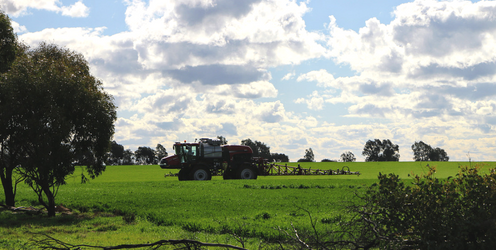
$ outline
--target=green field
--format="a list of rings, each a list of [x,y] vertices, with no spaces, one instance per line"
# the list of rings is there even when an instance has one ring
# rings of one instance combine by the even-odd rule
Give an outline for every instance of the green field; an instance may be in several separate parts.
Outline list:
[[[284,233],[277,228],[289,229],[292,223],[303,230],[310,230],[308,211],[317,222],[319,228],[330,226],[325,222],[338,221],[348,215],[346,205],[357,200],[355,194],[359,194],[376,181],[378,173],[395,173],[408,182],[410,174],[421,174],[426,171],[426,163],[414,162],[347,163],[337,162],[327,163],[301,163],[302,167],[316,169],[340,169],[347,165],[351,171],[359,171],[362,175],[259,176],[258,180],[222,180],[222,177],[213,177],[212,181],[178,181],[176,177],[163,177],[171,171],[161,169],[157,166],[109,166],[102,175],[86,184],[80,184],[81,169],[79,167],[72,177],[68,178],[68,184],[60,188],[56,202],[73,210],[74,214],[52,218],[13,214],[9,211],[0,212],[0,249],[31,249],[30,238],[37,237],[36,233],[46,233],[61,240],[75,244],[89,244],[106,246],[152,242],[164,239],[193,239],[202,241],[240,245],[232,236],[233,231],[246,238],[247,248],[252,249],[257,248],[262,240],[276,240],[284,237]],[[438,179],[456,175],[459,166],[479,164],[484,172],[496,166],[495,162],[478,163],[458,162],[429,162],[430,166],[436,166]],[[20,185],[16,199],[18,206],[39,206],[34,192],[24,185]],[[3,196],[0,196],[0,204],[4,203]],[[297,166],[297,163],[288,163],[289,166]]]

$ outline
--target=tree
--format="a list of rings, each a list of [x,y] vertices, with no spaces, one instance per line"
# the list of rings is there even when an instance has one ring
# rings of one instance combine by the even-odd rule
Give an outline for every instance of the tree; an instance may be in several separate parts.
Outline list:
[[[393,143],[388,139],[382,141],[378,139],[372,140],[368,140],[365,145],[363,150],[362,155],[366,157],[365,161],[369,162],[370,161],[399,161],[400,156],[399,153],[399,146]]]
[[[274,162],[274,161],[277,162],[289,162],[289,157],[287,155],[280,153],[272,153],[271,156],[271,158],[269,158],[269,161]]]
[[[164,146],[160,144],[157,144],[155,152],[156,153],[156,157],[158,160],[159,161],[163,158],[168,156],[168,154]]]
[[[227,139],[225,137],[221,136],[217,136],[217,140],[218,139],[221,141],[221,145],[227,145],[228,143]]]
[[[111,149],[109,154],[108,161],[109,164],[121,164],[121,162],[124,156],[124,146],[119,144],[115,141],[112,141],[111,145]]]
[[[429,154],[432,150],[431,146],[427,144],[426,144],[422,141],[418,142],[416,142],[412,145],[411,149],[412,148],[414,155],[413,159],[416,161],[429,161]]]
[[[15,60],[17,51],[21,45],[18,44],[16,35],[15,34],[9,17],[4,13],[0,9],[0,73],[8,72],[7,71]]]
[[[438,148],[433,149],[429,154],[429,159],[432,161],[449,161],[449,158],[446,152],[442,149],[437,147]]]
[[[8,118],[7,113],[11,112],[11,107],[6,106],[6,100],[11,97],[2,84],[0,87],[0,121],[2,128],[0,128],[0,180],[4,189],[5,199],[6,206],[15,206],[15,202],[16,188],[18,183],[22,182],[24,178],[15,174],[16,168],[19,164],[18,160],[22,158],[22,155],[20,149],[21,145],[13,145],[10,141],[12,129],[5,124]],[[25,49],[25,46],[17,42],[17,38],[11,25],[10,18],[0,10],[0,77],[4,79],[6,73],[11,66],[15,59],[17,52]]]
[[[414,158],[412,158],[416,161],[448,161],[449,159],[446,152],[443,149],[439,148],[433,148],[429,145],[425,143],[422,141],[418,142],[416,142],[412,145],[412,149],[414,154]]]
[[[349,151],[347,151],[341,154],[341,160],[344,162],[352,162],[356,161],[356,159],[353,153]]]
[[[123,153],[123,159],[122,164],[125,165],[133,165],[134,163],[135,156],[133,151],[129,149],[126,149]]]
[[[252,140],[248,138],[249,139],[242,140],[241,145],[245,145],[250,147],[252,149],[253,153],[253,157],[260,157],[268,159],[270,159],[271,156],[270,151],[270,147],[268,147],[265,143],[258,141],[252,141]]]
[[[55,216],[55,199],[59,186],[65,184],[65,178],[74,172],[75,168],[73,163],[78,155],[85,155],[85,170],[92,179],[105,170],[104,160],[110,147],[110,140],[114,132],[114,122],[116,118],[116,109],[111,96],[104,92],[99,81],[90,74],[87,62],[82,55],[56,46],[42,43],[39,47],[18,56],[7,73],[3,75],[0,81],[0,135],[2,142],[2,158],[15,165],[26,179],[26,183],[37,193],[39,202],[48,210],[48,216]]]
[[[156,162],[155,152],[156,151],[149,147],[139,147],[135,152],[134,154],[136,158],[136,160],[142,163],[148,164],[152,164]]]
[[[310,148],[305,150],[305,154],[303,158],[299,159],[298,162],[313,162],[314,160],[314,154],[312,149]]]
[[[314,154],[312,149],[310,148],[305,150],[305,154],[304,158],[311,162],[315,161],[314,160]]]

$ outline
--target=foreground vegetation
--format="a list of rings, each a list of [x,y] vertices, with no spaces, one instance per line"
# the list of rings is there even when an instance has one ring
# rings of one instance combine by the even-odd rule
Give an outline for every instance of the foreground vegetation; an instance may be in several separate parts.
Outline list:
[[[39,237],[38,233],[44,233],[63,241],[72,243],[108,246],[123,244],[135,244],[167,239],[191,239],[207,242],[215,242],[243,246],[250,249],[258,249],[261,243],[288,240],[288,234],[293,234],[293,224],[302,235],[311,233],[315,227],[320,231],[325,231],[339,223],[351,219],[350,204],[359,200],[357,196],[364,196],[369,188],[378,182],[378,173],[396,173],[405,181],[407,187],[414,179],[409,174],[427,174],[429,170],[426,163],[413,162],[401,163],[306,163],[301,166],[324,169],[336,169],[346,165],[353,171],[361,171],[361,176],[262,176],[257,180],[233,180],[225,181],[218,177],[206,182],[180,182],[174,177],[164,178],[164,171],[157,166],[109,166],[102,176],[85,184],[80,184],[80,176],[77,169],[74,175],[67,180],[68,184],[60,188],[56,201],[73,210],[73,215],[59,215],[54,218],[16,214],[6,211],[0,212],[0,247],[4,249],[31,249],[30,240]],[[444,179],[457,173],[460,165],[469,165],[469,163],[429,162],[437,167],[436,177]],[[18,206],[39,206],[37,199],[28,186],[20,185],[18,192]],[[495,163],[484,163],[481,169],[481,173],[495,167]],[[298,163],[289,163],[294,166]]]

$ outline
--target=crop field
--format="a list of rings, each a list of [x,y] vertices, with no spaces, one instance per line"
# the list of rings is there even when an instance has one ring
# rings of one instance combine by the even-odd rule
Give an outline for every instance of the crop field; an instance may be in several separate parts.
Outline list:
[[[437,178],[446,178],[457,174],[459,166],[477,164],[481,166],[483,172],[496,167],[496,162],[477,163],[459,162],[392,162],[352,163],[331,162],[327,163],[301,163],[302,167],[322,170],[337,169],[347,166],[353,171],[359,171],[362,175],[319,175],[259,176],[257,180],[224,180],[216,175],[211,181],[178,181],[176,177],[163,177],[171,170],[164,170],[156,166],[108,166],[106,171],[100,176],[86,184],[80,184],[81,168],[77,169],[72,177],[67,179],[68,184],[61,187],[56,198],[57,204],[62,204],[73,211],[73,215],[59,215],[54,218],[17,214],[7,211],[0,211],[0,249],[31,249],[31,240],[40,237],[38,233],[44,233],[63,241],[75,244],[86,244],[104,246],[144,243],[167,239],[189,239],[242,246],[233,234],[240,236],[246,248],[256,249],[263,240],[276,240],[285,236],[284,230],[291,229],[291,223],[301,230],[311,230],[310,217],[317,222],[317,228],[329,227],[331,222],[337,222],[349,215],[346,205],[358,200],[356,196],[376,182],[378,173],[396,173],[408,183],[409,174],[421,174],[426,171],[426,163],[437,168]],[[28,186],[21,184],[18,188],[16,199],[18,206],[32,206],[39,207],[36,196]],[[297,166],[299,163],[286,163],[290,166]],[[0,196],[0,204],[4,203],[3,196]]]

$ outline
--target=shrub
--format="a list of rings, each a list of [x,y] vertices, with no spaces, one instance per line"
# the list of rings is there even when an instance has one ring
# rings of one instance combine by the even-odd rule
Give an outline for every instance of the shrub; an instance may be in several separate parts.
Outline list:
[[[374,233],[382,246],[388,248],[439,249],[454,249],[470,247],[472,249],[492,249],[496,244],[496,177],[496,171],[491,169],[489,174],[480,175],[478,166],[474,167],[462,167],[456,177],[440,180],[434,177],[435,167],[430,167],[426,175],[413,177],[413,185],[405,185],[397,175],[391,174],[385,175],[379,174],[379,185],[370,189],[363,198],[366,203],[359,211],[369,230]]]

